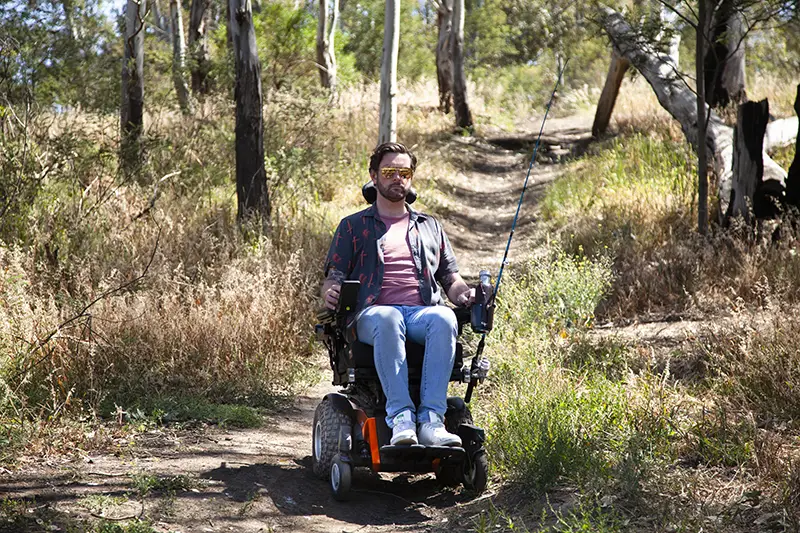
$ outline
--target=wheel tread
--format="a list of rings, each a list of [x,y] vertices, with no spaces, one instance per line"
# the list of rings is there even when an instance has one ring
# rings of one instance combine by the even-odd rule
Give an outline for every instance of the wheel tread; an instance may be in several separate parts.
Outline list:
[[[318,406],[315,413],[312,432],[316,430],[317,422],[321,420],[322,430],[322,436],[321,457],[317,458],[314,443],[314,437],[312,433],[312,461],[314,474],[323,479],[327,480],[330,476],[330,470],[333,459],[339,453],[338,446],[339,433],[341,425],[350,425],[351,423],[349,416],[336,410],[332,402],[326,398]]]

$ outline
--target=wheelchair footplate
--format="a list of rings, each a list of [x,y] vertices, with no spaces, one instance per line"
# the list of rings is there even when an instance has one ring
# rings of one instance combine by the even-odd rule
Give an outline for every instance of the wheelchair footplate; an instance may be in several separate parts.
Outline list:
[[[417,445],[385,445],[379,448],[380,463],[372,465],[374,469],[385,472],[414,472],[421,473],[433,471],[439,463],[462,463],[466,457],[466,453],[463,447],[439,446],[426,446],[417,444]]]

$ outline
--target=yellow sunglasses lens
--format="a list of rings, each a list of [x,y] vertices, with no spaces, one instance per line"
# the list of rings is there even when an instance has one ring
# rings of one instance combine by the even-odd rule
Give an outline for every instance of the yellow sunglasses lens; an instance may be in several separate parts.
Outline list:
[[[413,170],[410,168],[382,167],[381,170],[381,174],[385,177],[390,177],[397,173],[401,177],[405,179],[411,178],[413,175]]]

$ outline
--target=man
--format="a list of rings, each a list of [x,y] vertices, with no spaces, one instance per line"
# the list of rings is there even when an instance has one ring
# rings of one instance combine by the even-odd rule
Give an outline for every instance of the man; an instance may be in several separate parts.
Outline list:
[[[447,388],[454,361],[458,322],[452,309],[444,305],[438,282],[452,302],[460,306],[469,303],[472,292],[459,274],[451,246],[440,224],[435,218],[412,209],[404,200],[410,190],[418,159],[400,143],[384,143],[377,147],[370,158],[369,174],[378,192],[376,201],[371,207],[342,219],[336,232],[327,257],[322,294],[327,308],[336,309],[343,279],[361,280],[356,317],[358,340],[374,347],[375,366],[386,398],[387,423],[392,429],[391,444],[417,444],[447,446],[461,446],[461,438],[446,431],[444,424]],[[418,410],[410,399],[405,344],[406,339],[425,345]]]

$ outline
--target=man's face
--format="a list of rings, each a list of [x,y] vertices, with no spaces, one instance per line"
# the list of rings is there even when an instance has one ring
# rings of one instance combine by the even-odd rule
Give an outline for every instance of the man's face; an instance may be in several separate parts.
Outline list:
[[[392,202],[404,201],[407,194],[411,188],[412,177],[410,175],[406,176],[401,175],[402,171],[396,171],[392,172],[383,169],[407,169],[407,173],[411,168],[411,159],[408,154],[400,153],[387,153],[383,157],[379,166],[378,174],[372,175],[372,179],[381,196]]]

